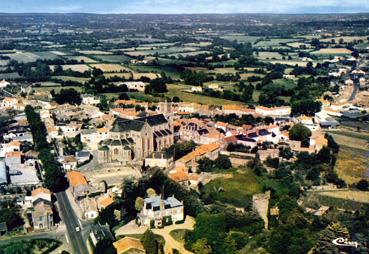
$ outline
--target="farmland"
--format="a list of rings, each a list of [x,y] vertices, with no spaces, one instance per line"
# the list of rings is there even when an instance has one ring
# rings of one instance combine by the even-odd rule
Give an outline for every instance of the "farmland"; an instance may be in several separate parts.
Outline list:
[[[93,68],[101,69],[104,72],[126,72],[130,71],[130,69],[118,64],[109,64],[103,63],[101,64],[91,64],[89,65]]]
[[[340,146],[340,149],[336,165],[336,170],[340,177],[342,177],[347,183],[351,184],[357,182],[364,177],[368,178],[368,173],[369,163],[367,151],[367,145],[369,141],[369,135],[364,133],[361,134],[350,131],[331,131],[330,133],[335,139]]]
[[[85,63],[93,63],[97,62],[93,59],[86,56],[68,56],[67,59],[75,60],[79,62],[83,61]]]
[[[168,91],[167,96],[170,97],[178,96],[181,100],[185,101],[198,103],[203,104],[216,105],[235,104],[239,104],[241,103],[237,101],[233,101],[217,98],[211,97],[197,94],[193,94],[189,92],[184,91],[187,90],[191,87],[185,85],[175,84],[171,84],[169,85],[168,86]]]
[[[342,232],[361,243],[357,253],[369,253],[369,151],[369,31],[369,14],[247,14],[105,14],[83,13],[87,8],[75,13],[0,14],[0,121],[1,133],[0,156],[6,157],[5,164],[34,164],[36,153],[43,164],[35,169],[40,177],[38,186],[46,187],[63,201],[64,187],[73,186],[73,173],[88,186],[88,195],[77,197],[79,193],[67,191],[66,202],[47,202],[42,205],[55,211],[71,201],[79,219],[67,221],[62,208],[62,227],[45,229],[44,235],[57,232],[67,249],[75,242],[75,235],[85,241],[91,229],[112,230],[113,239],[101,239],[88,251],[99,253],[115,253],[116,228],[145,231],[142,208],[156,210],[156,197],[175,197],[164,202],[164,207],[194,218],[175,222],[173,215],[163,217],[163,226],[152,231],[163,233],[166,244],[154,242],[148,229],[141,241],[147,253],[269,253],[273,254],[312,253],[339,253],[347,249],[331,245],[330,237],[340,237]],[[24,167],[7,166],[0,173],[0,193],[15,199],[0,203],[0,210],[15,211],[24,225],[10,228],[5,240],[28,230],[36,230],[36,221],[29,218],[40,211],[19,205],[19,198],[28,196],[33,186],[19,187],[14,183],[15,171]],[[84,246],[82,240],[70,253],[88,253],[77,249]],[[34,143],[19,141],[27,139],[29,130],[34,138]],[[0,216],[7,227],[11,224],[6,216]],[[150,227],[161,220],[149,218]],[[108,2],[102,2],[101,13],[109,6]],[[83,158],[89,151],[91,160],[82,162]],[[197,5],[175,2],[191,6],[197,12]],[[131,5],[140,7],[149,0]],[[222,7],[232,1],[217,2]],[[122,193],[113,198],[116,188]],[[108,186],[95,178],[104,178]],[[79,200],[75,205],[71,195]],[[98,217],[88,221],[86,217]]]
[[[351,50],[343,48],[326,48],[316,51],[312,52],[312,54],[321,55],[349,55],[353,52]]]
[[[62,65],[62,69],[64,70],[68,70],[69,69],[73,71],[80,72],[84,72],[90,70],[90,67],[88,65],[84,64],[76,64],[74,65]],[[55,67],[55,66],[51,65],[50,67],[53,71]]]

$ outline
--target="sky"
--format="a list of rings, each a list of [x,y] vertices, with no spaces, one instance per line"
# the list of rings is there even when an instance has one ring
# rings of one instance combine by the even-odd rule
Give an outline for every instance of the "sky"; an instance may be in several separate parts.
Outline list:
[[[0,12],[22,13],[39,12],[66,13],[76,12],[91,13],[346,13],[369,12],[369,0],[0,0]]]

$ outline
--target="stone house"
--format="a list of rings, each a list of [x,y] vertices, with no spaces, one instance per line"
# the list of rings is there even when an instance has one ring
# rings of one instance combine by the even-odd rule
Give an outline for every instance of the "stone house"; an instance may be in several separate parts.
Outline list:
[[[90,190],[90,188],[85,178],[80,172],[76,171],[70,171],[67,173],[67,177],[69,181],[72,194],[76,200],[80,200],[86,197],[88,194]]]
[[[31,212],[33,227],[36,230],[46,229],[50,229],[54,225],[53,218],[53,214],[51,197],[51,193],[48,189],[40,187],[32,191],[32,205]]]
[[[140,225],[144,225],[150,228],[162,227],[168,224],[175,223],[179,221],[184,221],[184,209],[183,202],[181,202],[174,197],[168,197],[166,200],[162,199],[161,195],[157,195],[149,198],[145,198],[143,207],[141,211],[138,215],[137,221]]]

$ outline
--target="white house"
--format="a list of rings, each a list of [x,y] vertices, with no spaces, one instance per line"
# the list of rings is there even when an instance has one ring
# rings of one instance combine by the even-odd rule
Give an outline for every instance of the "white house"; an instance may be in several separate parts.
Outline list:
[[[81,201],[82,211],[83,209],[83,214],[84,218],[89,220],[97,218],[99,213],[98,214],[98,209],[96,200],[91,198],[86,198]]]
[[[7,81],[3,79],[3,80],[0,81],[0,88],[5,88],[9,85],[11,84]]]
[[[223,88],[218,85],[220,84],[216,84],[215,83],[207,85],[207,88],[215,91],[223,91]]]
[[[58,126],[60,131],[61,131],[64,136],[69,137],[74,137],[80,133],[81,128],[81,124],[76,124],[70,123],[72,124],[60,125]]]
[[[143,92],[145,90],[146,84],[144,82],[140,81],[128,81],[130,82],[125,82],[119,83],[120,87],[122,85],[126,85],[129,90],[135,90]]]
[[[76,156],[69,155],[71,156],[63,156],[60,160],[65,171],[75,170],[77,167],[78,162],[77,159],[74,157]]]
[[[203,90],[201,86],[192,86],[191,88],[191,92],[195,93],[196,92],[202,92]]]
[[[86,145],[88,149],[92,150],[96,150],[98,146],[99,142],[108,138],[108,129],[106,128],[100,128],[96,129],[82,129],[81,132],[81,142],[85,145]]]
[[[138,216],[138,222],[140,225],[144,225],[150,228],[153,227],[161,227],[173,223],[184,220],[184,209],[183,202],[181,202],[174,197],[169,197],[164,200],[161,196],[157,195],[149,198],[145,198],[143,207],[141,211]]]
[[[82,104],[89,105],[96,105],[100,103],[100,98],[96,96],[88,94],[83,94],[82,96],[81,94],[82,100]]]
[[[16,105],[18,104],[18,100],[15,98],[9,97],[5,97],[1,102],[0,104],[1,108],[8,109],[15,109]]]
[[[256,106],[255,109],[255,113],[264,116],[286,116],[291,114],[291,107],[289,106],[274,107],[270,108],[262,106]]]

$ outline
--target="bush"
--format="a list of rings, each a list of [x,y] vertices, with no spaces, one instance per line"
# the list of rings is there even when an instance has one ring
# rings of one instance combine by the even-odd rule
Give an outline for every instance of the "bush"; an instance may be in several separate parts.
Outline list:
[[[309,139],[311,135],[312,134],[310,130],[302,124],[296,124],[290,129],[289,134],[289,138],[292,140],[301,141],[301,145],[307,147],[309,146]]]
[[[362,191],[368,191],[369,189],[369,184],[367,180],[363,179],[362,179],[357,183],[356,184],[356,188]]]

